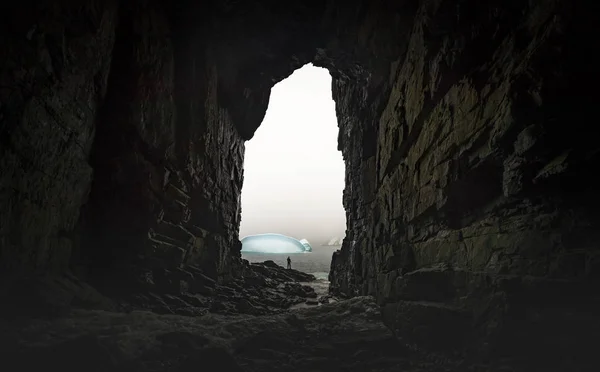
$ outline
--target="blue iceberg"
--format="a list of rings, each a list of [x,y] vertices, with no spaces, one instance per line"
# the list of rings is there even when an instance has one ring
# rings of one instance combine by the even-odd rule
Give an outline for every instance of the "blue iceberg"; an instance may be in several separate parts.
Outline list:
[[[312,248],[306,239],[298,240],[294,238],[279,234],[270,233],[268,234],[260,234],[247,236],[241,239],[242,247],[241,252],[246,253],[279,253],[283,254],[311,252]]]
[[[301,239],[300,242],[305,248],[306,253],[307,252],[311,252],[312,250],[312,248],[309,242],[305,239]]]

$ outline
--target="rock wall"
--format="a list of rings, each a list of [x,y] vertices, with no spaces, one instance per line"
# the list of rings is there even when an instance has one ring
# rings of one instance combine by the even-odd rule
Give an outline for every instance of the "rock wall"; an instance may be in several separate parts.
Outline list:
[[[518,355],[524,352],[558,363],[549,350],[560,351],[563,357],[585,358],[591,350],[583,340],[598,328],[598,299],[599,179],[592,174],[599,160],[598,144],[585,133],[594,105],[585,85],[598,83],[598,75],[591,66],[598,62],[588,47],[597,17],[591,10],[591,3],[558,1],[527,2],[421,1],[415,16],[406,52],[391,64],[384,90],[369,107],[368,102],[370,84],[359,86],[338,82],[333,85],[340,128],[340,145],[346,161],[346,186],[344,200],[349,228],[341,250],[334,254],[330,273],[331,291],[349,296],[373,294],[383,306],[385,320],[404,340],[432,348],[461,348],[479,337],[486,339],[475,344],[479,351]],[[379,99],[383,109],[376,109]]]
[[[586,45],[593,22],[583,6],[551,1],[530,5],[518,2],[479,4],[474,2],[422,1],[416,15],[406,55],[391,65],[389,77],[390,95],[381,95],[385,108],[381,111],[364,112],[364,98],[350,95],[357,89],[337,83],[334,91],[341,128],[340,145],[347,163],[347,179],[344,204],[348,214],[348,236],[332,267],[334,287],[348,294],[377,294],[397,276],[414,269],[444,263],[458,268],[495,273],[570,278],[598,276],[597,224],[598,180],[589,173],[598,159],[597,144],[584,136],[586,121],[592,114],[590,97],[583,89],[584,81],[596,78],[589,64],[594,59]]]
[[[206,31],[199,26],[189,29],[189,14],[151,2],[121,4],[121,19],[117,32],[108,91],[102,114],[98,119],[96,139],[91,158],[95,174],[82,222],[82,252],[80,262],[85,268],[91,262],[102,274],[109,267],[131,265],[152,268],[174,268],[191,263],[199,264],[210,276],[228,275],[230,257],[240,256],[236,230],[240,220],[239,200],[242,178],[244,142],[233,126],[230,115],[218,102],[218,85],[219,71],[207,48]]]
[[[107,2],[101,6],[93,2],[62,8],[46,2],[25,2],[9,5],[2,5],[0,47],[3,52],[0,71],[0,272],[40,270],[63,271],[68,267],[69,258],[74,245],[72,233],[78,221],[81,206],[86,200],[93,172],[87,160],[94,140],[95,120],[100,105],[105,95],[114,41],[117,12],[116,2]]]
[[[12,58],[3,59],[0,71],[2,133],[0,221],[2,274],[63,272],[69,269],[86,278],[122,280],[115,272],[139,273],[131,268],[174,268],[190,263],[200,264],[211,276],[228,276],[232,269],[230,263],[239,261],[239,243],[237,234],[240,218],[239,198],[241,186],[244,143],[233,124],[230,112],[219,103],[219,68],[208,42],[211,34],[200,20],[212,13],[183,2],[172,5],[156,1],[102,2],[90,0],[76,4],[68,1],[32,5],[25,2],[13,5],[3,13],[1,46]]]

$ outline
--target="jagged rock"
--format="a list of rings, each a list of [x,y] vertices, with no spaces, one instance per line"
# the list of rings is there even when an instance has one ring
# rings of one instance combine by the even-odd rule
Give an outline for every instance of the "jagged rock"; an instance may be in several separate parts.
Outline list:
[[[263,263],[251,263],[251,269],[260,273],[265,277],[273,279],[282,280],[302,282],[309,282],[315,280],[315,278],[312,274],[308,274],[297,270],[291,269],[286,269],[272,261],[266,261]]]
[[[265,264],[259,263],[253,264],[245,263],[242,276],[235,280],[222,285],[209,278],[197,266],[174,270],[156,269],[150,275],[151,279],[142,288],[134,287],[127,291],[117,288],[104,287],[105,294],[115,300],[114,308],[122,308],[128,311],[139,309],[154,311],[160,314],[176,314],[194,316],[200,316],[210,312],[229,314],[248,314],[259,315],[279,312],[296,304],[303,303],[309,298],[316,298],[317,294],[313,288],[305,284],[315,279],[313,275],[286,269],[271,262]]]

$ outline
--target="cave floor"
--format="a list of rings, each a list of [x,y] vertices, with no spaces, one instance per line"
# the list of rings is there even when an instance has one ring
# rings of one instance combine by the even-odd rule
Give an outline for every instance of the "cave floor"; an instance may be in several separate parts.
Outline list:
[[[127,313],[85,310],[73,310],[68,315],[53,319],[3,322],[0,329],[2,347],[3,371],[37,371],[48,368],[65,371],[318,371],[511,371],[498,364],[493,368],[471,364],[467,366],[464,360],[438,357],[409,349],[394,337],[381,321],[380,309],[371,298],[358,297],[352,299],[310,308],[298,309],[275,315],[226,315],[208,314],[198,317],[175,315],[163,315],[142,311],[134,311]]]

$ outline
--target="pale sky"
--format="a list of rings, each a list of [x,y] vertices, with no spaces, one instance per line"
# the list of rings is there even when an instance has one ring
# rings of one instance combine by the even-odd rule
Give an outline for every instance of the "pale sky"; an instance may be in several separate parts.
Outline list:
[[[242,217],[239,237],[261,233],[280,233],[299,239],[306,238],[315,246],[323,242],[314,240],[328,240],[332,237],[343,237],[345,229],[345,214],[342,204],[342,194],[344,186],[344,165],[341,152],[337,150],[338,129],[334,102],[331,95],[331,77],[326,69],[315,67],[309,64],[297,70],[289,77],[272,88],[268,109],[263,122],[252,139],[246,142],[242,196]]]

